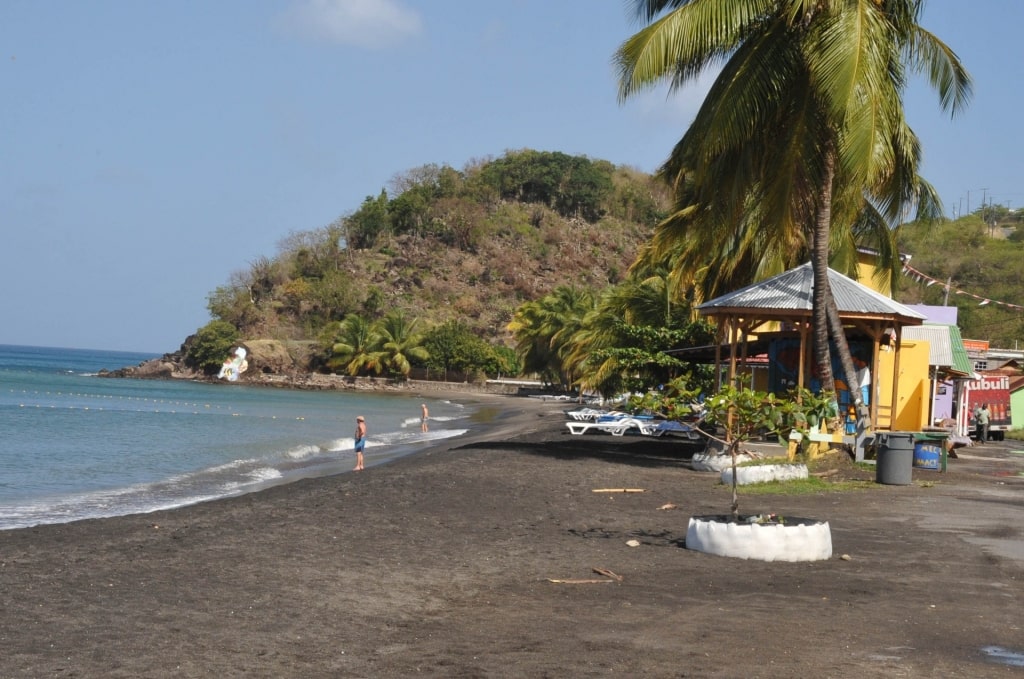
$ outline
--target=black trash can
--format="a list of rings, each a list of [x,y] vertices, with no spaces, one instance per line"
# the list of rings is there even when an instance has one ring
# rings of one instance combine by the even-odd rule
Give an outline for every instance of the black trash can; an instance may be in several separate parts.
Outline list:
[[[912,474],[915,446],[915,437],[913,432],[890,432],[878,434],[878,444],[876,464],[876,482],[891,485],[908,485],[912,483]]]

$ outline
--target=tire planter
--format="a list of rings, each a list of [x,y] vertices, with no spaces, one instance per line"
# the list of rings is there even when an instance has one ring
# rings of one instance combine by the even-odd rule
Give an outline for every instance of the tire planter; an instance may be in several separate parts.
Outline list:
[[[832,543],[828,522],[785,516],[785,523],[756,523],[757,517],[741,517],[740,523],[733,522],[731,516],[719,515],[690,517],[686,538],[686,548],[715,555],[754,560],[795,562],[828,560],[832,554]]]
[[[704,471],[721,472],[727,468],[731,468],[732,464],[732,455],[723,454],[698,453],[693,455],[691,462],[691,467],[696,471]],[[754,459],[746,453],[740,453],[737,457],[738,464]]]
[[[773,464],[742,467],[736,467],[736,485],[743,485],[776,481],[783,481],[808,478],[808,470],[805,464]],[[722,484],[731,485],[733,472],[731,465],[721,471]]]

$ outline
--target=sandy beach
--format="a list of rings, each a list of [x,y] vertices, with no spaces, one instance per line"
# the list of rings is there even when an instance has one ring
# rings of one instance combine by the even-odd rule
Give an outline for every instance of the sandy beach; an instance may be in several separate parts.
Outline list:
[[[964,449],[946,473],[914,469],[914,484],[800,496],[742,495],[743,512],[773,512],[829,520],[835,553],[831,560],[807,563],[770,563],[723,558],[684,549],[688,516],[726,512],[730,495],[714,475],[690,470],[686,445],[649,437],[569,436],[563,425],[566,405],[526,398],[493,397],[493,406],[507,413],[486,430],[366,471],[306,480],[244,496],[163,512],[0,532],[0,678],[28,677],[1021,677],[1024,655],[1024,456],[1015,442]],[[629,487],[644,493],[593,493],[593,489]]]

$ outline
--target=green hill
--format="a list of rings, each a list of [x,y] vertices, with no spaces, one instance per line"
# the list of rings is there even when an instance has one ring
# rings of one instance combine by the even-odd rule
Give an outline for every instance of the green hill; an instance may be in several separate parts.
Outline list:
[[[456,170],[447,166],[423,166],[396,177],[390,190],[367,198],[355,211],[321,228],[284,237],[276,254],[257,261],[208,296],[212,317],[234,324],[242,338],[270,338],[282,340],[317,340],[329,325],[355,313],[376,320],[392,309],[401,309],[431,325],[457,319],[491,343],[509,344],[506,327],[516,307],[567,283],[597,291],[622,279],[669,204],[667,189],[645,173],[601,161],[554,152],[522,150]]]
[[[929,284],[907,279],[897,295],[898,300],[905,303],[948,304],[957,306],[959,322],[964,337],[990,341],[994,347],[1015,348],[1024,337],[1024,232],[1013,213],[1003,214],[1000,220],[982,219],[980,212],[952,221],[907,224],[900,228],[900,250],[912,255],[911,266],[939,283]]]

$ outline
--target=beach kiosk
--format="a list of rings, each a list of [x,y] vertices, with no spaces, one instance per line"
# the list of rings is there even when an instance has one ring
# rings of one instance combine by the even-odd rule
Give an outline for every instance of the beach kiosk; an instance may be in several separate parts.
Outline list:
[[[741,370],[754,374],[754,388],[782,394],[798,386],[816,390],[817,368],[814,361],[812,317],[813,275],[810,262],[770,278],[705,302],[696,309],[715,323],[717,330],[714,361],[718,375],[732,379]],[[829,281],[852,354],[862,360],[868,371],[867,405],[869,410],[868,429],[888,431],[900,429],[919,430],[924,423],[921,404],[916,396],[917,387],[907,391],[906,385],[928,380],[928,343],[902,350],[903,327],[921,325],[925,319],[924,315],[830,268]],[[846,385],[836,358],[833,367],[840,406],[852,400],[853,385]],[[845,431],[830,432],[833,441],[844,442]],[[863,459],[863,451],[858,448],[858,459]]]

